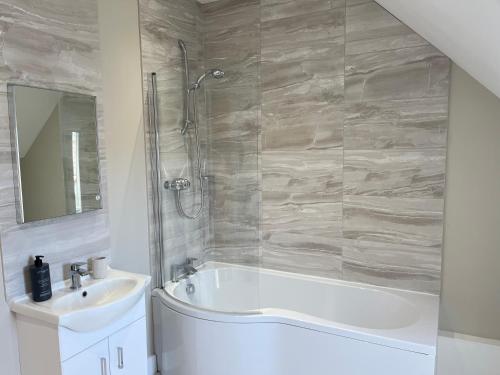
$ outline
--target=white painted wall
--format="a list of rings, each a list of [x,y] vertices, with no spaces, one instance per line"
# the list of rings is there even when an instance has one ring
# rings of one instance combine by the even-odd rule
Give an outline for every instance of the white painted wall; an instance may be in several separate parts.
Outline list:
[[[467,1],[463,0],[375,0],[380,4],[442,51],[486,87],[500,97],[500,0]]]
[[[20,375],[18,348],[17,343],[17,337],[14,316],[11,312],[5,299],[3,271],[2,267],[0,265],[0,374],[4,375]]]
[[[142,78],[137,0],[98,0],[99,21],[101,44],[104,116],[107,162],[107,170],[109,194],[109,208],[111,239],[111,252],[112,266],[119,269],[146,274],[150,274],[150,265],[149,250],[145,150],[142,99]],[[150,342],[149,353],[153,352],[152,340]]]
[[[138,21],[138,6],[136,0],[99,0],[99,19],[102,55],[104,118],[106,137],[106,153],[108,157],[107,170],[109,190],[109,203],[112,245],[112,262],[115,267],[141,273],[149,273],[148,223],[147,204],[145,149],[142,100],[142,89],[139,30]]]
[[[440,328],[444,330],[500,340],[500,100],[463,70],[453,64],[451,80],[448,155],[446,197],[443,273]]]
[[[438,341],[437,368],[437,375],[496,375],[500,374],[500,341],[484,339],[476,337],[445,332],[441,332]]]

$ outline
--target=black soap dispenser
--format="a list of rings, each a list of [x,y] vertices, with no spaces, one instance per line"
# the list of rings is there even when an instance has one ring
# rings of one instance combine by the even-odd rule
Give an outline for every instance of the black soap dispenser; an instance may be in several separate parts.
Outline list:
[[[52,295],[50,274],[49,263],[43,263],[42,259],[45,256],[37,255],[34,264],[30,266],[29,270],[31,278],[32,290],[32,297],[35,302],[42,302],[51,299]]]

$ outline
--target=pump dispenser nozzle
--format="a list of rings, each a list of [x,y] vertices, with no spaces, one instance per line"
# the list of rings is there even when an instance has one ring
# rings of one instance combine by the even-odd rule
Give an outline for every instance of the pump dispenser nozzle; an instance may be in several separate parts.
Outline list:
[[[43,266],[43,262],[42,260],[44,257],[45,256],[37,255],[35,257],[34,266],[38,268]]]

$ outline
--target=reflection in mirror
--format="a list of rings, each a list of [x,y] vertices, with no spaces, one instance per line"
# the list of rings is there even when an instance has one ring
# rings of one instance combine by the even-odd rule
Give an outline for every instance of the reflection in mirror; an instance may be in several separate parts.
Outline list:
[[[100,193],[99,165],[97,143],[97,130],[95,97],[81,94],[15,85],[9,85],[9,107],[11,122],[11,131],[15,153],[14,161],[16,168],[16,196],[18,205],[18,222],[27,222],[96,210],[102,208]]]

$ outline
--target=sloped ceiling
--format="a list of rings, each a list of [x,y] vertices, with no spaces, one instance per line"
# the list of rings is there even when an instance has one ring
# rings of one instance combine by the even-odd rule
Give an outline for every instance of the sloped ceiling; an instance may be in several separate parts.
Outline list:
[[[500,98],[500,0],[481,0],[477,1],[455,0],[375,0],[381,5],[447,55],[457,64],[496,95]]]

